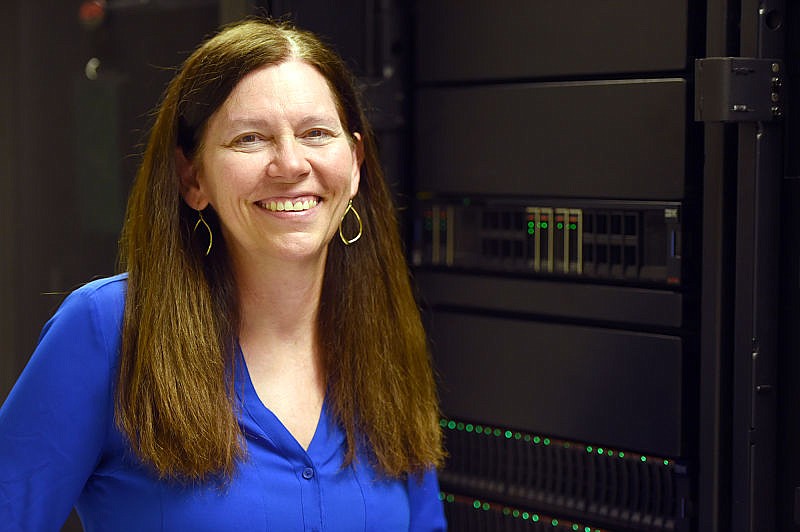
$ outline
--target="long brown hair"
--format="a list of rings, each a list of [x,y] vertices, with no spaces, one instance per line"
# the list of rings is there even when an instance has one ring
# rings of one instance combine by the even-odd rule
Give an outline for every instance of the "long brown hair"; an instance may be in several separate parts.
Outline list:
[[[347,434],[346,465],[362,450],[386,476],[400,477],[439,465],[443,455],[436,393],[427,346],[402,249],[395,209],[378,160],[374,136],[367,121],[354,80],[341,59],[313,35],[283,23],[251,19],[224,28],[190,55],[165,91],[130,198],[120,248],[120,266],[129,273],[116,404],[117,421],[136,454],[162,477],[203,481],[211,476],[231,477],[246,451],[237,421],[233,381],[239,314],[233,275],[219,223],[209,207],[206,218],[215,234],[211,255],[204,256],[206,242],[198,243],[192,231],[197,214],[182,201],[175,164],[176,147],[192,158],[200,148],[206,123],[242,78],[254,69],[297,58],[315,67],[329,83],[345,131],[361,133],[365,153],[359,189],[354,205],[363,219],[363,237],[347,248],[337,238],[329,245],[318,320],[319,335],[328,385],[327,400],[333,414]]]

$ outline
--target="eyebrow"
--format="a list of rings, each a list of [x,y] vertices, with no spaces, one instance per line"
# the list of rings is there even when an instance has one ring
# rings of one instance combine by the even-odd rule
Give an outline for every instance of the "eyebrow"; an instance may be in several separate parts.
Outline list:
[[[317,114],[310,114],[303,117],[295,122],[295,127],[306,127],[314,125],[323,125],[332,128],[342,128],[341,121],[337,115],[330,117]],[[254,117],[233,117],[228,119],[228,125],[235,128],[246,127],[252,127],[257,128],[270,126],[270,121],[268,118]]]

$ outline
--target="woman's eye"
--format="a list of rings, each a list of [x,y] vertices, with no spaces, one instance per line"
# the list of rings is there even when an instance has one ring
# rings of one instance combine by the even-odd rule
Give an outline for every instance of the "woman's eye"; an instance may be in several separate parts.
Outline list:
[[[236,142],[239,144],[252,144],[258,141],[258,136],[255,134],[246,134],[239,137],[238,138]]]
[[[305,132],[304,137],[310,140],[317,141],[325,140],[331,137],[331,133],[326,130],[318,128],[307,130],[309,131]]]

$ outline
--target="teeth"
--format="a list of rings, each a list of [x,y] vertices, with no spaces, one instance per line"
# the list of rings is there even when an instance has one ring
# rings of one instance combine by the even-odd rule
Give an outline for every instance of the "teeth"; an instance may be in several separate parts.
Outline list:
[[[274,212],[287,211],[300,211],[307,210],[316,206],[319,202],[315,199],[308,200],[293,202],[290,200],[284,202],[282,201],[271,201],[267,203],[261,203],[260,205],[267,210]]]

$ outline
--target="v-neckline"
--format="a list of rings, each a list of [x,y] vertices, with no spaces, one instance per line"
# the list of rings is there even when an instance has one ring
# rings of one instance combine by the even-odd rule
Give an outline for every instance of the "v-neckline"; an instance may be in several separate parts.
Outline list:
[[[320,445],[319,441],[327,430],[327,396],[324,397],[315,429],[307,448],[304,448],[296,438],[275,413],[264,404],[257,392],[251,378],[241,346],[237,344],[236,348],[239,368],[237,372],[237,394],[241,391],[240,400],[244,408],[261,429],[265,436],[277,446],[282,448],[286,452],[295,453],[299,451],[310,456],[315,448]]]

